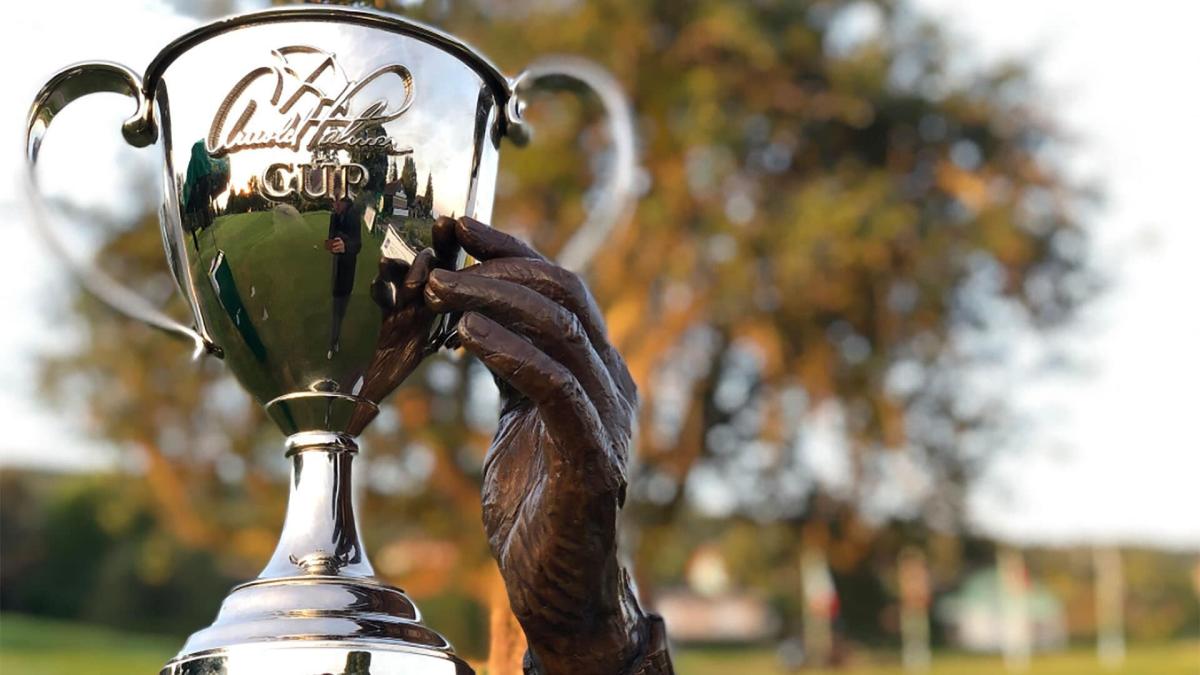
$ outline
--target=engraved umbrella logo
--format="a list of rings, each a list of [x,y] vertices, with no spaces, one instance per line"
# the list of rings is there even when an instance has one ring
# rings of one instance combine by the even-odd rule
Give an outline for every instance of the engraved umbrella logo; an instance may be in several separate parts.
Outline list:
[[[415,92],[410,71],[402,65],[385,65],[356,80],[348,78],[333,53],[306,46],[291,46],[272,50],[273,62],[253,69],[235,84],[216,111],[206,142],[209,155],[218,157],[246,149],[274,147],[293,150],[344,149],[372,149],[401,153],[386,134],[369,132],[402,115],[412,104]],[[363,93],[371,84],[385,84],[391,77],[403,92],[403,100],[395,105],[384,98],[367,98]]]

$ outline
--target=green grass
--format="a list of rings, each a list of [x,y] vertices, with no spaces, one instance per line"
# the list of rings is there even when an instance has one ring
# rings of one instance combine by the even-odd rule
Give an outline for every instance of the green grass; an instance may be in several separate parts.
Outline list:
[[[7,614],[0,617],[0,672],[4,675],[154,675],[181,645],[181,639],[141,636],[92,626]],[[1156,645],[1140,645],[1132,648],[1124,667],[1118,670],[1103,670],[1090,649],[1078,649],[1063,653],[1035,657],[1027,675],[1200,675],[1200,644],[1193,641]],[[712,649],[677,649],[675,654],[676,668],[680,675],[782,675],[772,651],[763,649],[716,650]],[[1010,675],[997,658],[954,654],[938,654],[929,675]],[[872,665],[864,662],[846,670],[827,672],[842,675],[903,675],[903,670],[893,665]],[[828,671],[802,671],[811,675]]]
[[[1192,641],[1153,645],[1136,645],[1131,648],[1122,668],[1110,670],[1100,667],[1093,650],[1081,648],[1059,653],[1035,656],[1026,675],[1200,675],[1200,643]],[[676,668],[680,675],[781,675],[787,672],[781,668],[770,650],[697,650],[677,649],[674,654]],[[1014,671],[1007,670],[999,658],[953,653],[935,654],[928,675],[1011,675]],[[905,671],[897,665],[873,664],[869,662],[872,655],[865,655],[851,667],[839,671],[803,670],[804,675],[905,675]],[[875,655],[877,661],[884,662],[891,655]]]
[[[143,674],[154,675],[182,644],[180,639],[142,636],[86,625],[5,614],[0,619],[0,672],[4,675],[128,675]]]

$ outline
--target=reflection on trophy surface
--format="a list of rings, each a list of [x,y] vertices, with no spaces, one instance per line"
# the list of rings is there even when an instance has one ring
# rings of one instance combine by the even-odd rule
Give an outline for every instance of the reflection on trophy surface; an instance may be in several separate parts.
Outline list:
[[[404,593],[377,580],[358,537],[351,493],[351,462],[358,449],[354,439],[377,414],[379,405],[454,328],[405,291],[402,281],[424,250],[433,267],[459,269],[464,254],[436,242],[435,220],[442,215],[490,220],[500,141],[506,136],[525,138],[517,85],[465,44],[431,29],[383,13],[339,7],[309,6],[268,10],[211,24],[171,42],[141,75],[111,63],[81,64],[62,71],[41,90],[30,118],[28,151],[31,164],[54,116],[74,98],[94,92],[121,92],[138,100],[137,114],[123,127],[127,141],[141,146],[160,141],[164,154],[162,233],[170,267],[192,314],[190,327],[165,317],[102,274],[83,269],[83,281],[94,293],[130,315],[194,341],[198,352],[219,356],[283,432],[293,472],[288,510],[278,548],[257,579],[233,589],[212,625],[193,634],[163,674],[234,673],[469,673],[443,637],[420,623],[416,608]],[[600,90],[606,85],[577,65],[532,74],[530,83],[550,74]],[[631,172],[626,166],[610,181],[608,205],[624,202]],[[601,242],[615,212],[599,215],[577,235]],[[623,108],[612,124],[628,124]]]
[[[430,115],[415,105],[420,87],[410,69],[385,53],[359,63],[318,48],[294,45],[261,50],[261,66],[233,70],[203,140],[204,159],[226,171],[229,188],[200,207],[208,212],[195,220],[191,269],[205,271],[208,277],[193,284],[202,315],[211,316],[208,332],[236,334],[236,339],[215,340],[246,385],[287,432],[319,430],[356,435],[373,414],[379,398],[391,390],[373,389],[374,397],[363,396],[362,388],[385,315],[368,294],[378,260],[385,257],[404,269],[431,241],[434,172],[459,177],[457,194],[446,195],[450,211],[480,213],[478,181],[471,181],[470,167],[495,162],[495,145],[475,144],[474,125],[495,117],[495,95],[477,81],[458,93],[463,129],[443,125],[452,114]],[[413,206],[403,218],[383,212],[386,184],[397,181],[406,168],[405,200]],[[435,347],[433,323],[410,335]],[[413,179],[421,166],[428,175],[425,194],[417,195]],[[170,65],[163,82],[169,89],[171,69],[187,67],[189,52]],[[441,138],[445,147],[428,147],[423,139]],[[471,72],[463,63],[445,65]],[[442,260],[443,266],[456,266],[456,260]],[[395,373],[394,387],[406,373]],[[281,276],[284,267],[296,273]]]

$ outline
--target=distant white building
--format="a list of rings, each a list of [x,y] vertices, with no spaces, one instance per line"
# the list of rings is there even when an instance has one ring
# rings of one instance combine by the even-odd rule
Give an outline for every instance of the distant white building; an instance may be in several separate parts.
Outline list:
[[[655,610],[661,614],[669,627],[671,639],[683,643],[731,643],[735,644],[758,643],[772,639],[778,627],[778,619],[770,606],[758,595],[732,589],[729,575],[723,558],[717,548],[705,546],[697,550],[688,563],[685,576],[689,587],[661,591],[656,597]]]
[[[392,204],[393,204],[392,215],[394,217],[408,217],[410,213],[407,197],[404,192],[401,190],[395,193]]]
[[[958,590],[938,603],[938,614],[951,629],[952,638],[958,646],[969,651],[999,653],[1004,651],[1006,643],[1013,631],[1012,621],[1028,622],[1021,629],[1029,637],[1029,647],[1036,651],[1052,651],[1065,647],[1067,638],[1065,615],[1061,602],[1042,584],[1026,581],[1020,604],[1023,608],[1022,615],[1014,617],[1012,600],[1007,597],[1000,575],[996,569],[988,569],[971,574]]]
[[[384,197],[390,197],[391,205],[391,212],[384,215],[396,218],[405,218],[410,216],[411,205],[409,203],[401,181],[396,180],[385,184],[383,192]]]
[[[772,639],[778,627],[778,621],[770,606],[761,598],[753,594],[730,592],[715,596],[706,596],[684,589],[663,591],[656,596],[655,611],[661,614],[669,627],[671,640],[683,643],[725,643],[736,644],[759,643]]]

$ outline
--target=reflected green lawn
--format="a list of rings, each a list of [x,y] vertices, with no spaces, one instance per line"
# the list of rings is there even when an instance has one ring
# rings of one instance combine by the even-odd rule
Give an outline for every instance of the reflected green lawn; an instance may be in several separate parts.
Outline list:
[[[180,645],[181,639],[141,636],[91,626],[38,619],[16,615],[0,616],[0,672],[4,675],[153,675]],[[1092,651],[1084,649],[1036,657],[1028,675],[1197,675],[1200,671],[1200,643],[1193,641],[1133,647],[1123,668],[1108,671],[1099,666]],[[774,675],[784,673],[770,650],[758,649],[721,650],[707,649],[678,649],[676,653],[676,666],[680,675]],[[998,659],[956,654],[936,655],[930,675],[1010,675]],[[864,663],[842,671],[801,671],[807,674],[902,675],[905,671],[893,665],[872,665]]]
[[[328,210],[305,213],[267,211],[219,216],[198,238],[199,247],[191,261],[201,304],[217,342],[224,348],[227,364],[252,394],[270,399],[282,393],[307,389],[316,378],[333,377],[349,391],[366,355],[373,353],[382,319],[382,313],[370,297],[370,286],[378,271],[382,238],[364,231],[361,250],[356,259],[355,283],[341,332],[341,351],[328,360],[333,303],[331,293],[333,258],[324,248],[330,217]],[[210,271],[219,251],[223,253],[228,277],[222,281],[223,292],[219,295],[212,283]]]

